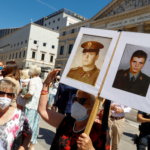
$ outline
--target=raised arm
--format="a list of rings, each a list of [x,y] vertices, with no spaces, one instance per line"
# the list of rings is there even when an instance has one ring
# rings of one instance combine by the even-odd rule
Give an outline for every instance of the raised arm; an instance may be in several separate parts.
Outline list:
[[[58,128],[60,124],[65,117],[66,116],[61,114],[48,109],[47,104],[48,94],[45,95],[41,95],[40,98],[39,102],[38,111],[42,118],[49,124],[57,128]],[[56,69],[54,70],[49,72],[49,73],[45,81],[44,80],[43,89],[41,90],[48,91],[49,89],[49,85],[54,79],[57,74],[60,70],[61,69]]]

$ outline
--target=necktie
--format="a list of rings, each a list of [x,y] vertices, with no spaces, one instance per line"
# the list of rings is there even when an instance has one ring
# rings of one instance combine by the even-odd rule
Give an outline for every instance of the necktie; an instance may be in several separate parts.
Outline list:
[[[134,83],[135,80],[134,75],[131,79],[130,83],[130,87],[132,87]]]

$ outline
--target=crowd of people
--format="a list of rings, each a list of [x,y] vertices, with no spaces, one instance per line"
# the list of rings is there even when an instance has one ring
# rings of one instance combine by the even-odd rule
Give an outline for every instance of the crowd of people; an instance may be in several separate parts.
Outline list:
[[[129,113],[131,110],[131,108],[120,104],[115,102],[111,102],[110,107],[106,106],[109,100],[103,100],[103,108],[99,110],[96,117],[91,130],[90,135],[86,135],[84,131],[90,115],[96,99],[94,95],[85,92],[74,88],[64,84],[60,83],[60,78],[57,74],[61,69],[55,69],[52,71],[50,71],[43,84],[39,76],[41,72],[41,68],[37,65],[33,65],[28,69],[20,70],[16,62],[14,61],[9,61],[4,65],[0,60],[0,150],[34,150],[34,146],[37,141],[39,120],[40,116],[50,125],[56,128],[56,134],[54,138],[50,150],[77,150],[78,148],[81,150],[118,150],[118,145],[124,130],[125,124],[125,113]],[[150,120],[143,120],[142,112],[139,112],[138,117],[138,121],[144,123],[148,122]],[[142,150],[142,143],[137,144],[137,149]],[[145,132],[143,137],[141,132],[140,137],[145,138]]]

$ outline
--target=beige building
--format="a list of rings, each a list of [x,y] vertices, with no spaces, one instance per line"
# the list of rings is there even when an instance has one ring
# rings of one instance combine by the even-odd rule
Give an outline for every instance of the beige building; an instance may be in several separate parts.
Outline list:
[[[95,28],[111,30],[117,30],[121,29],[121,30],[133,32],[150,33],[150,0],[112,0],[112,1],[92,18],[88,20],[60,29],[59,41],[57,57],[55,63],[55,68],[60,68],[62,69],[60,74],[63,74],[62,73],[64,69],[76,38],[81,27]]]

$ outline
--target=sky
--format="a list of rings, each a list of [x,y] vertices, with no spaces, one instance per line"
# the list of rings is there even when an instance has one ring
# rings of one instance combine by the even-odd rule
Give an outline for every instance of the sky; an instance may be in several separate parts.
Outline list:
[[[112,0],[0,0],[0,29],[6,28],[21,27],[31,22],[31,20],[32,18],[33,22],[58,10],[65,8],[78,14],[87,18],[91,18],[96,14],[110,2]]]

